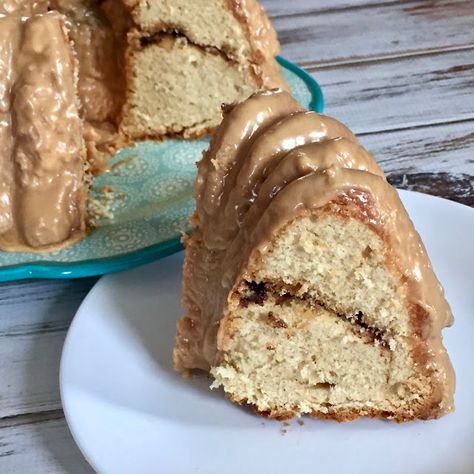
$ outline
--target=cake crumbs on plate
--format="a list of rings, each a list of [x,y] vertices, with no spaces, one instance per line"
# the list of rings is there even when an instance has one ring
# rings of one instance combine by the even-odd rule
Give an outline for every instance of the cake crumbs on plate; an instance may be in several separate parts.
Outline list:
[[[114,216],[112,210],[112,203],[116,197],[112,186],[106,184],[106,186],[94,188],[90,194],[87,204],[87,213],[89,226],[96,227],[99,219],[104,219],[113,220]]]

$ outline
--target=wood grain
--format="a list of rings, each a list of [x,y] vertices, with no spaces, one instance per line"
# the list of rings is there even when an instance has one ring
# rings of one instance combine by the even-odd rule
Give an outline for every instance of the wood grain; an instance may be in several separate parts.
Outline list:
[[[97,277],[73,280],[26,280],[0,284],[0,337],[25,336],[36,333],[51,332],[67,329],[70,320],[85,296],[96,281]],[[28,303],[34,302],[34,312]],[[2,362],[0,358],[0,371]]]
[[[74,442],[64,419],[46,421],[26,424],[0,429],[0,473],[5,474],[93,474],[93,470],[87,463]]]
[[[34,413],[46,410],[53,410],[61,407],[59,391],[59,366],[62,348],[66,334],[66,330],[61,331],[33,333],[25,336],[18,336],[4,337],[0,339],[0,358],[1,362],[0,375],[2,382],[1,392],[0,417],[13,416],[28,413]],[[35,305],[29,305],[31,309]]]
[[[13,416],[0,418],[0,428],[2,429],[9,428],[22,425],[54,420],[61,419],[65,418],[62,408],[61,409],[51,410],[47,410],[37,413]]]
[[[474,174],[474,121],[458,123],[424,126],[401,130],[394,130],[389,132],[373,133],[365,135],[359,135],[359,140],[373,155],[386,173],[442,172]]]
[[[384,131],[394,129],[404,129],[433,124],[439,124],[474,119],[473,93],[474,87],[474,50],[434,54],[409,58],[401,58],[379,63],[369,63],[319,69],[311,69],[311,73],[323,88],[326,104],[325,113],[332,115],[344,122],[358,134]],[[472,131],[471,124],[466,124],[466,129]]]
[[[98,278],[76,280],[48,280],[11,282],[0,286],[0,381],[0,417],[11,416],[60,408],[58,384],[59,362],[64,339],[71,320],[84,297]]]
[[[438,173],[415,173],[413,174],[396,174],[388,175],[388,179],[391,184],[399,188],[428,194],[452,200],[469,206],[474,207],[474,176],[466,174]]]
[[[266,10],[268,15],[273,19],[278,17],[299,15],[310,12],[316,12],[323,15],[329,11],[348,9],[364,9],[368,6],[375,5],[382,3],[409,3],[413,0],[388,0],[384,1],[372,0],[322,0],[312,1],[298,0],[294,1],[282,0],[259,0]]]
[[[363,59],[378,60],[388,57],[416,54],[425,51],[446,50],[474,45],[474,2],[463,0],[432,2],[422,0],[414,2],[381,2],[377,4],[360,6],[355,8],[328,10],[323,13],[317,9],[274,18],[274,22],[282,48],[282,55],[303,65],[316,64],[320,65],[351,62]]]

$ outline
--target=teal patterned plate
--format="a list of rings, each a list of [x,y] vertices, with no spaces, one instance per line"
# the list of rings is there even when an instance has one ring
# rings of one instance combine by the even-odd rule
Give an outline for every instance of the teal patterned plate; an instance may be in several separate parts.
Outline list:
[[[102,201],[107,197],[111,218],[103,217],[97,221],[97,228],[83,240],[68,248],[48,253],[0,252],[0,282],[30,278],[76,278],[109,273],[126,269],[158,259],[181,250],[180,236],[187,228],[187,219],[194,209],[193,188],[196,169],[195,165],[208,145],[209,138],[197,140],[186,140],[172,139],[157,143],[151,141],[138,143],[133,147],[121,150],[111,160],[111,171],[100,176],[94,180],[92,191]],[[323,111],[323,97],[320,87],[309,74],[283,58],[277,57],[295,98],[307,108],[319,112]],[[113,191],[104,194],[109,186]]]

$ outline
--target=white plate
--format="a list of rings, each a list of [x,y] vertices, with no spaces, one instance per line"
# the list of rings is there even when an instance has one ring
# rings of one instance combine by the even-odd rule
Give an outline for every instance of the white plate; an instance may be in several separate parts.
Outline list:
[[[87,459],[98,472],[106,474],[191,473],[349,473],[474,473],[474,369],[474,314],[474,209],[445,200],[402,190],[401,196],[426,245],[439,278],[444,285],[456,319],[454,327],[445,331],[445,341],[457,374],[456,412],[436,421],[402,424],[366,419],[346,424],[304,418],[304,427],[292,420],[289,426],[255,416],[251,411],[228,402],[220,391],[208,391],[209,381],[205,376],[185,380],[171,369],[171,355],[175,334],[175,322],[180,316],[180,286],[182,254],[177,254],[147,266],[102,278],[83,302],[70,328],[62,354],[60,382],[63,407],[74,438]]]

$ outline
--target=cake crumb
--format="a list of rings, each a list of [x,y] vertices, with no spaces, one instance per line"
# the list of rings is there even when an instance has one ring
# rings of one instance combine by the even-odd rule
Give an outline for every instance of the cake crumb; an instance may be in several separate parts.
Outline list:
[[[87,203],[87,207],[88,225],[91,227],[96,227],[99,219],[104,219],[112,221],[114,217],[112,210],[112,207],[114,199],[114,191],[112,186],[106,185],[107,186],[92,188]]]
[[[281,432],[282,435],[284,435],[288,432],[287,431],[286,429],[282,429]]]
[[[305,422],[304,424],[304,420],[300,419],[296,422],[301,426],[304,426]]]
[[[283,424],[283,426],[290,426],[290,423],[289,423],[285,421],[281,424]]]

